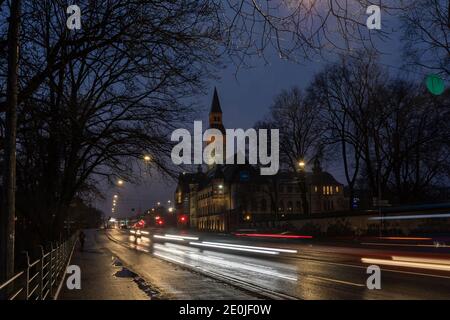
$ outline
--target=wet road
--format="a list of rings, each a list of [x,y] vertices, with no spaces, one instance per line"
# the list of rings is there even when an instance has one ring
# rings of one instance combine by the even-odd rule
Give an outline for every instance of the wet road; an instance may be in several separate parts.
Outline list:
[[[108,230],[108,235],[111,239],[127,245],[132,250],[138,250],[167,261],[229,280],[236,281],[242,286],[250,285],[265,291],[283,294],[296,299],[450,299],[450,262],[446,247],[438,248],[417,247],[415,251],[413,246],[403,246],[404,242],[384,245],[369,243],[358,245],[333,245],[317,243],[313,241],[294,241],[272,242],[261,239],[255,240],[226,236],[164,233],[160,231],[144,230],[137,236],[134,230]],[[368,277],[367,270],[368,265],[378,265],[381,269],[381,290],[368,290],[366,283]]]

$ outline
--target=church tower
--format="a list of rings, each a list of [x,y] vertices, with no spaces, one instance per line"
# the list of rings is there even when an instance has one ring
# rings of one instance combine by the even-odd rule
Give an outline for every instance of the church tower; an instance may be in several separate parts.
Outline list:
[[[223,143],[223,150],[224,156],[226,152],[226,141],[225,136],[226,132],[225,128],[223,124],[222,117],[223,116],[222,111],[220,104],[218,93],[216,88],[214,88],[213,98],[209,115],[209,128],[214,129],[218,129],[221,133],[222,131]],[[207,145],[214,141],[212,137],[212,140],[208,141]],[[224,163],[225,161],[225,156],[224,157]]]
[[[225,133],[225,129],[223,125],[222,118],[222,111],[218,95],[217,90],[215,87],[213,97],[211,108],[209,115],[209,126],[210,128],[219,129],[224,135]]]

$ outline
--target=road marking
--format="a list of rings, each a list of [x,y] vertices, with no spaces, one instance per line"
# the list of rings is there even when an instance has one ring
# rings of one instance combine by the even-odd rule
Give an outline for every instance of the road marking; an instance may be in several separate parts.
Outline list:
[[[333,282],[343,284],[355,286],[360,287],[364,287],[366,286],[361,284],[350,282],[349,282],[341,280],[334,279],[317,276],[308,275],[305,277],[312,278],[313,278],[321,280]]]

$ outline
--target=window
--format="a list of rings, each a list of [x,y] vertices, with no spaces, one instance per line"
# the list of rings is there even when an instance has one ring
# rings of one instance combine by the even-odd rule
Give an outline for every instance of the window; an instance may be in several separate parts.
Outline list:
[[[316,186],[315,185],[314,189],[317,194],[318,191],[318,187]]]
[[[288,201],[287,204],[287,210],[288,212],[292,212],[293,208],[293,204],[292,201]]]
[[[258,206],[256,201],[254,200],[252,200],[251,203],[251,210],[254,212],[258,210]]]
[[[290,193],[294,192],[293,191],[293,187],[292,186],[288,186],[287,188],[287,192]]]
[[[267,211],[267,203],[266,199],[262,199],[261,202],[261,211]]]
[[[336,186],[336,193],[339,193],[339,188],[340,187]]]

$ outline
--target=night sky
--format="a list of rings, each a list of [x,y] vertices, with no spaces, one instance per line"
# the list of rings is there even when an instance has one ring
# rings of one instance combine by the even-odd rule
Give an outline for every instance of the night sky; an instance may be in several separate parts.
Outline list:
[[[236,66],[231,64],[217,74],[221,79],[211,81],[206,95],[199,97],[199,110],[202,110],[203,118],[203,128],[207,127],[207,119],[212,97],[214,86],[217,86],[223,113],[223,121],[226,128],[251,128],[258,120],[262,120],[267,113],[275,95],[284,89],[288,89],[294,86],[298,86],[303,89],[307,87],[315,73],[319,72],[327,62],[331,62],[337,58],[331,52],[327,58],[318,59],[300,64],[280,59],[277,53],[266,55],[268,65],[259,60],[255,60],[252,68],[241,69],[236,76]],[[166,178],[154,177],[143,177],[141,185],[132,185],[128,183],[119,190],[118,208],[115,214],[121,216],[133,215],[132,208],[135,208],[135,212],[142,212],[156,205],[158,201],[165,205],[169,199],[173,202],[173,195],[176,185],[175,181],[170,181]],[[389,70],[390,74],[398,74],[401,66],[402,56],[401,44],[398,40],[400,36],[397,32],[389,40],[376,44],[377,49],[383,52],[382,62]],[[112,196],[117,193],[117,189],[111,188],[104,188],[105,200],[97,200],[95,205],[104,212],[107,217],[111,212]],[[341,183],[345,182],[338,163],[322,163],[324,169],[330,171]]]

